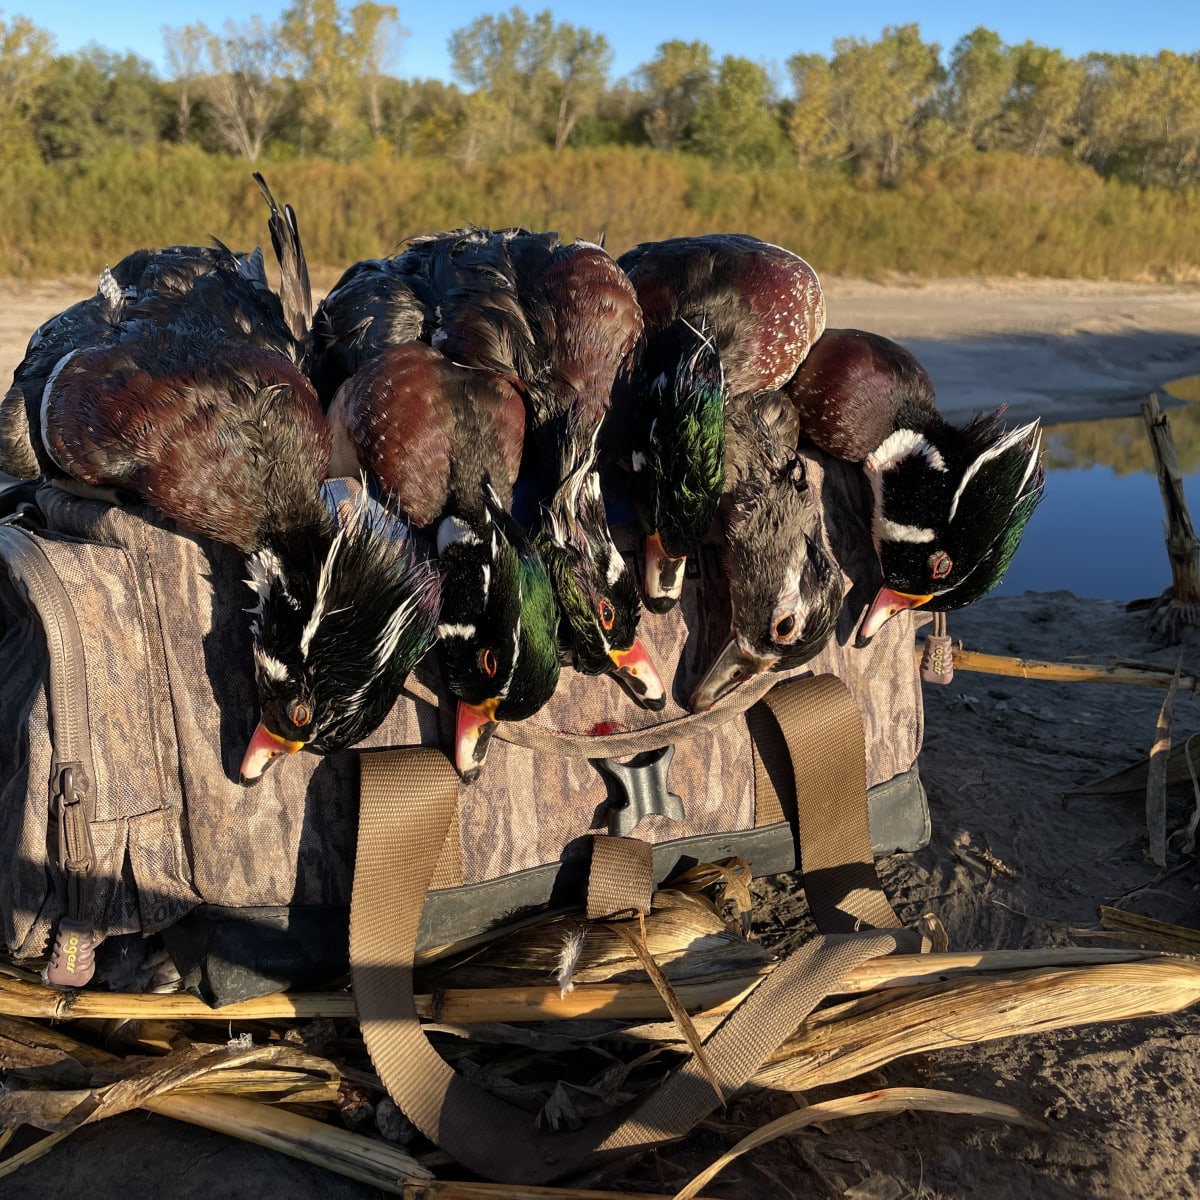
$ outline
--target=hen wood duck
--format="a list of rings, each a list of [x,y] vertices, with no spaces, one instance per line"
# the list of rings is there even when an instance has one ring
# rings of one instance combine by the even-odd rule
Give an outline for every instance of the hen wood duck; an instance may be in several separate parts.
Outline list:
[[[634,283],[646,320],[645,347],[631,395],[650,410],[644,438],[630,455],[641,512],[653,512],[653,529],[647,539],[645,576],[650,605],[661,612],[675,602],[682,584],[682,558],[706,533],[714,508],[719,511],[733,614],[732,632],[693,694],[689,706],[700,712],[750,675],[799,665],[818,652],[832,634],[842,597],[841,577],[815,534],[816,513],[800,461],[795,455],[795,415],[775,390],[788,379],[824,326],[824,305],[815,273],[795,254],[745,235],[711,235],[640,245],[619,260]]]
[[[329,411],[334,447],[330,470],[339,475],[363,472],[416,527],[436,530],[437,559],[443,583],[438,632],[450,690],[458,699],[454,763],[465,781],[479,775],[496,722],[528,718],[550,699],[558,680],[557,610],[550,581],[532,541],[510,515],[513,482],[519,470],[526,424],[523,398],[509,380],[493,372],[462,367],[417,338],[428,330],[435,302],[422,279],[407,279],[395,260],[369,260],[351,267],[320,307],[314,319],[313,372],[323,390],[334,397]]]
[[[437,604],[437,576],[412,556],[404,526],[360,503],[340,529],[321,491],[331,436],[312,387],[299,369],[308,281],[293,212],[279,210],[261,182],[268,200],[289,312],[267,283],[261,253],[235,254],[221,245],[135,252],[102,276],[96,296],[52,320],[34,335],[5,402],[6,448],[27,449],[43,475],[69,487],[112,489],[118,497],[148,503],[195,534],[233,545],[246,556],[250,585],[257,597],[250,630],[261,717],[241,765],[242,783],[254,783],[275,757],[302,749],[324,754],[350,745],[370,733],[389,711],[409,670],[433,641]]]
[[[868,641],[891,616],[910,607],[948,612],[977,600],[1000,583],[1043,490],[1038,421],[1008,431],[1001,424],[1003,409],[974,417],[964,426],[955,426],[938,414],[931,379],[910,352],[887,338],[864,331],[829,329],[818,340],[785,389],[798,417],[800,436],[839,458],[863,463],[873,494],[873,538],[884,582],[859,627],[858,643]]]
[[[556,234],[514,230],[465,229],[416,239],[400,258],[405,267],[428,278],[438,298],[438,326],[430,341],[447,356],[472,368],[492,370],[510,380],[525,397],[528,426],[520,485],[537,493],[544,509],[536,543],[552,580],[562,616],[560,635],[569,648],[576,669],[589,674],[610,674],[641,707],[658,710],[666,704],[665,686],[637,634],[641,606],[633,576],[611,538],[596,462],[599,431],[609,410],[615,380],[627,364],[641,334],[641,313],[627,278],[601,246],[581,241],[562,243]]]

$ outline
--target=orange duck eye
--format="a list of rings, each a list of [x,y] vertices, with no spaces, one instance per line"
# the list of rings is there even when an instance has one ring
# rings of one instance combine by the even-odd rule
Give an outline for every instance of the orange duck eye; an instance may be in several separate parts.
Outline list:
[[[302,702],[297,702],[289,708],[288,716],[296,727],[302,728],[308,725],[312,719],[312,712],[310,707]]]
[[[607,631],[612,629],[615,619],[615,611],[613,605],[606,599],[601,599],[599,606],[599,615],[602,626]]]
[[[790,637],[794,632],[796,625],[796,618],[794,613],[788,613],[779,619],[774,626],[774,634],[775,638],[782,641]]]
[[[949,555],[944,552],[939,552],[930,557],[929,563],[933,578],[938,580],[945,579],[953,568],[953,563]]]
[[[496,675],[498,668],[498,664],[496,656],[493,650],[489,648],[484,648],[479,652],[477,661],[480,668],[490,678]]]

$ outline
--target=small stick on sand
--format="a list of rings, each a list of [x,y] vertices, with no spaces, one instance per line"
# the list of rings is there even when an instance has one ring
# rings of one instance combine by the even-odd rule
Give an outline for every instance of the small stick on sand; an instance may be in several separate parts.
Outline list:
[[[1155,461],[1160,489],[1167,517],[1166,542],[1173,582],[1149,611],[1148,622],[1152,632],[1169,643],[1179,642],[1181,626],[1200,624],[1200,540],[1196,535],[1185,500],[1182,475],[1167,415],[1160,410],[1157,395],[1152,394],[1141,406]]]

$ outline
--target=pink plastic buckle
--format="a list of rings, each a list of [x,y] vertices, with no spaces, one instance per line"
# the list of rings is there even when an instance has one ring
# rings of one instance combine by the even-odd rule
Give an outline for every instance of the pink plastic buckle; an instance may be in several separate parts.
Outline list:
[[[920,666],[920,676],[923,681],[943,685],[949,684],[953,678],[953,661],[952,642],[950,636],[930,634],[924,640]]]

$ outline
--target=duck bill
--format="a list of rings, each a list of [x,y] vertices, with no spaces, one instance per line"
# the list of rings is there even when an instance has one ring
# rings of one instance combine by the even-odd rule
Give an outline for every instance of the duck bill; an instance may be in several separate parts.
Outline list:
[[[757,656],[740,647],[735,637],[731,637],[718,654],[692,695],[688,707],[692,713],[703,712],[710,708],[720,699],[751,677],[772,669],[779,661],[778,656]]]
[[[273,762],[281,756],[293,754],[302,749],[304,743],[286,740],[269,731],[260,721],[249,743],[240,768],[240,781],[243,786],[250,786],[257,782]]]
[[[499,698],[490,698],[477,705],[472,705],[460,699],[457,708],[455,754],[455,766],[463,782],[472,782],[479,776],[485,761],[489,744],[498,724],[495,715],[499,702]]]
[[[918,608],[933,599],[932,595],[919,595],[897,592],[885,586],[880,588],[860,626],[855,641],[856,647],[862,648],[873,638],[887,621],[904,610]]]
[[[609,651],[609,657],[613,664],[611,673],[618,683],[637,705],[653,711],[661,711],[666,705],[666,689],[654,663],[640,638],[635,638],[631,647],[624,651],[614,649]]]
[[[650,611],[660,614],[669,611],[680,599],[683,584],[686,556],[674,557],[666,552],[659,533],[655,531],[646,537],[644,545],[644,560],[643,571],[645,604]]]

